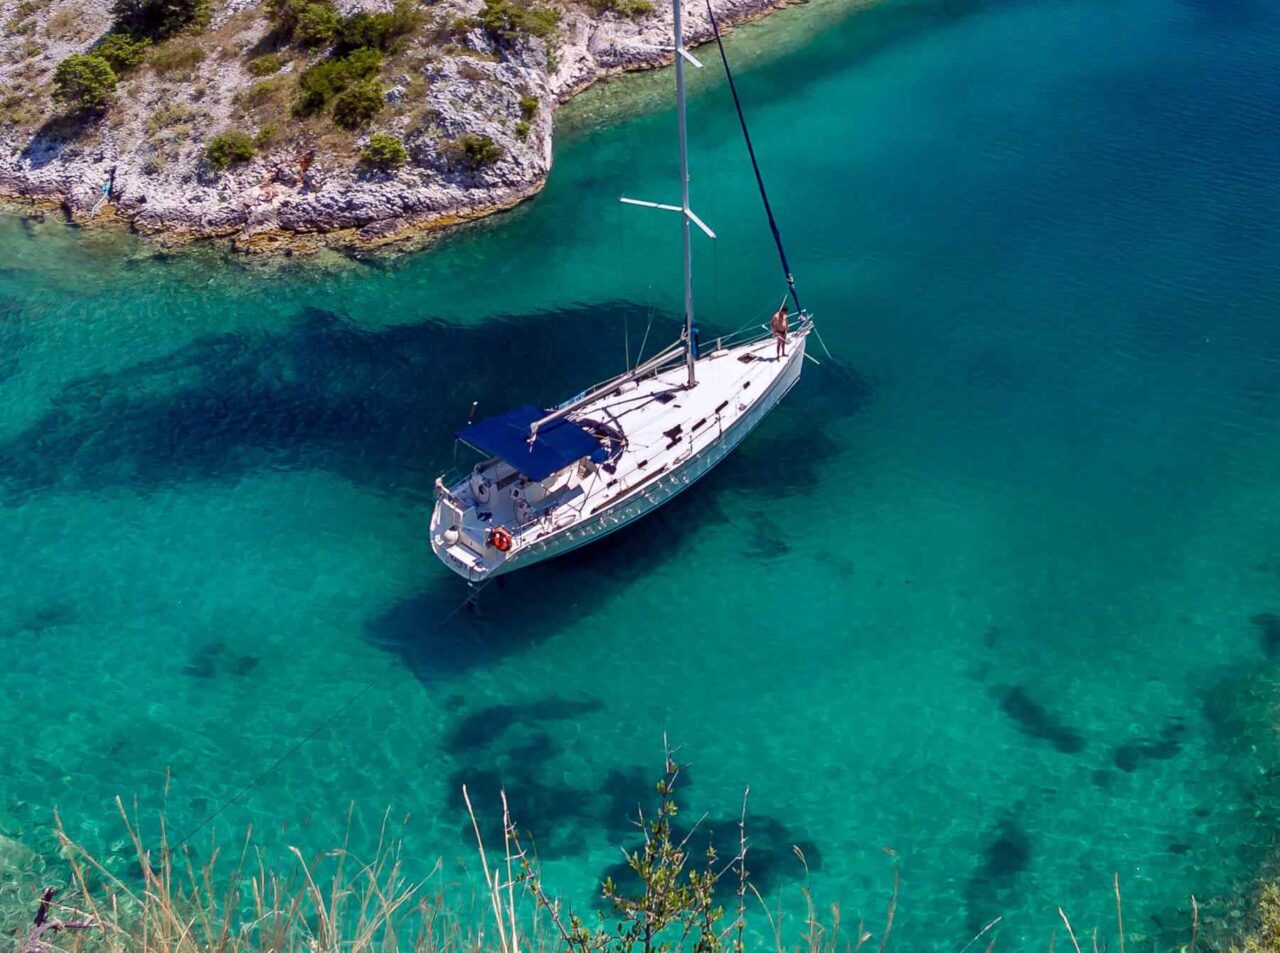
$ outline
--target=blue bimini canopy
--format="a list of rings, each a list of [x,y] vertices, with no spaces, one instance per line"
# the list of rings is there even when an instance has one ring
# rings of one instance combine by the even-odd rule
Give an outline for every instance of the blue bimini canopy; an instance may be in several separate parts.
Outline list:
[[[456,436],[479,451],[499,458],[532,480],[539,481],[586,457],[602,463],[608,455],[599,440],[572,421],[561,419],[540,429],[536,440],[531,444],[528,439],[531,425],[548,413],[533,406],[526,405],[496,416],[483,419],[458,431]]]

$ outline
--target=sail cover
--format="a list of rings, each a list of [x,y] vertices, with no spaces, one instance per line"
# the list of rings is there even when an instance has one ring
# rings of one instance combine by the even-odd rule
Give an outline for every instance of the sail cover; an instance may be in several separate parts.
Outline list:
[[[599,440],[571,420],[561,419],[539,429],[537,440],[531,444],[528,440],[531,424],[547,415],[546,411],[527,404],[502,414],[480,420],[457,432],[456,437],[479,451],[499,458],[532,480],[539,481],[585,457],[602,463],[608,455]]]

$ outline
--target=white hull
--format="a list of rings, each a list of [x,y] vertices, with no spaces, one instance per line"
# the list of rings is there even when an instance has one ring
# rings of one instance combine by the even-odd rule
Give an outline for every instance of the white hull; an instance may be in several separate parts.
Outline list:
[[[720,435],[664,476],[590,518],[579,526],[540,542],[505,562],[499,573],[535,564],[579,548],[628,525],[666,503],[707,473],[730,453],[767,415],[798,381],[804,345],[802,340],[799,347],[789,358],[788,371],[772,384],[776,390],[736,421]]]
[[[583,411],[583,416],[599,415],[619,420],[627,433],[628,447],[616,460],[612,480],[602,472],[581,478],[581,487],[573,486],[574,504],[547,510],[522,524],[495,498],[481,505],[471,497],[467,479],[441,492],[431,523],[432,550],[456,573],[475,583],[553,558],[598,540],[657,509],[705,475],[751,433],[800,379],[808,325],[792,333],[786,357],[775,361],[772,338],[716,352],[698,360],[699,385],[691,391],[680,391],[673,380],[684,373],[683,366],[632,388],[636,391],[614,394]],[[501,552],[485,542],[488,527],[500,524],[511,529],[514,538],[510,552]],[[460,539],[450,543],[443,534],[447,522],[460,527]],[[681,393],[677,401],[646,401],[647,394]],[[695,422],[687,435],[682,426],[665,428],[673,420]],[[493,511],[488,519],[477,525],[482,505]],[[674,413],[664,409],[667,403],[678,410]],[[625,407],[644,400],[641,407]]]

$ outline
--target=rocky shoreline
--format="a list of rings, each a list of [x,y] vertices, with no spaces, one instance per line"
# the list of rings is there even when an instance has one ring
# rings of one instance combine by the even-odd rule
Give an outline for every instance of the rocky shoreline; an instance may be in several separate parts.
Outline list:
[[[416,238],[514,206],[540,191],[552,166],[552,119],[555,107],[606,76],[670,63],[670,11],[661,3],[639,19],[564,5],[554,47],[535,37],[505,47],[474,28],[441,52],[439,34],[414,37],[407,53],[389,66],[388,107],[373,127],[345,137],[311,127],[242,164],[220,171],[209,168],[204,149],[209,136],[245,120],[245,97],[256,85],[247,65],[272,28],[263,4],[232,0],[193,41],[211,49],[189,73],[175,78],[149,70],[123,84],[106,115],[76,125],[57,115],[46,92],[40,114],[49,118],[36,128],[13,121],[0,128],[0,198],[26,207],[59,208],[74,224],[121,224],[164,244],[222,238],[238,251],[261,253],[332,248],[352,252]],[[101,0],[54,0],[38,12],[37,37],[72,11],[81,25],[75,41],[52,41],[42,53],[19,60],[14,50],[31,39],[7,31],[0,43],[0,76],[9,83],[44,81],[62,57],[86,50],[111,27],[111,11]],[[378,130],[402,136],[410,161],[400,169],[380,172],[362,168],[354,158],[361,143]],[[445,145],[463,135],[484,135],[500,147],[501,157],[484,168],[459,169],[444,160]],[[790,0],[712,0],[722,27],[765,15]],[[464,22],[482,7],[481,0],[441,0],[430,8],[432,22]],[[706,10],[696,3],[686,12],[686,34],[690,43],[711,38]],[[343,10],[387,10],[388,0],[349,0]],[[23,5],[2,0],[0,18],[10,23]],[[306,63],[287,63],[278,84]],[[168,127],[159,118],[178,116]]]

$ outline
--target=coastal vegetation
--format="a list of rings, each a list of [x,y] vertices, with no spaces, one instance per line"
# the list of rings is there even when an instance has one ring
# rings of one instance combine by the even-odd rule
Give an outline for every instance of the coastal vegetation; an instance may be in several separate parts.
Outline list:
[[[382,56],[378,50],[362,49],[355,51],[347,57],[326,59],[307,68],[298,78],[299,93],[294,108],[295,115],[309,115],[321,111],[338,95],[354,84],[364,82],[374,82],[380,67]]]
[[[207,57],[204,48],[196,41],[188,40],[184,42],[174,42],[158,47],[151,56],[150,65],[157,75],[163,77],[171,77],[178,80],[188,80],[192,78],[198,66]]]
[[[211,167],[220,170],[235,164],[249,161],[257,153],[254,138],[243,131],[229,130],[214,135],[208,142],[205,152],[206,159]]]
[[[245,66],[251,75],[261,77],[272,75],[278,72],[284,67],[286,61],[279,53],[273,52],[252,59]]]
[[[331,0],[269,0],[268,9],[274,25],[274,39],[282,45],[293,42],[310,49],[322,49],[335,45],[338,56],[363,47],[378,49],[388,53],[421,24],[423,17],[412,0],[397,0],[391,11],[374,13],[359,11],[343,17]]]
[[[546,40],[554,37],[561,18],[560,12],[554,8],[520,0],[484,0],[483,8],[476,18],[476,23],[497,44],[511,44],[529,37],[534,37]]]
[[[211,15],[210,0],[115,0],[112,10],[115,18],[115,30],[137,38],[144,37],[163,39],[189,29],[201,29],[209,24]]]
[[[328,56],[305,69],[299,76],[294,111],[295,116],[316,115],[331,106],[331,116],[337,125],[352,131],[366,125],[383,109],[385,90],[377,76],[385,54],[399,51],[405,38],[421,24],[422,16],[412,0],[397,0],[392,10],[374,13],[358,11],[343,17],[330,0],[270,0],[268,5],[274,24],[274,39],[281,44],[293,43],[307,50],[328,49]]]
[[[135,38],[126,33],[111,33],[104,37],[92,50],[92,55],[99,57],[107,62],[119,77],[143,64],[151,40],[144,38]]]
[[[384,89],[375,79],[350,85],[335,97],[333,107],[333,117],[335,122],[344,128],[354,130],[368,124],[381,109],[384,101]]]
[[[57,68],[54,75],[55,99],[74,110],[81,111],[102,109],[108,104],[114,94],[118,80],[116,74],[106,60],[94,54],[78,54],[66,58]]]
[[[297,121],[324,114],[343,130],[355,131],[368,125],[386,106],[387,88],[380,74],[386,60],[404,53],[410,38],[421,31],[427,15],[418,0],[397,0],[389,11],[358,9],[344,15],[331,0],[268,0],[263,7],[269,20],[268,49],[245,61],[245,72],[263,81],[280,73],[301,55],[304,60],[295,71],[288,113]],[[145,65],[158,78],[191,82],[213,46],[200,35],[211,23],[210,0],[115,0],[111,30],[85,52],[68,56],[57,66],[53,78],[55,100],[74,113],[102,113],[115,103],[121,78]],[[561,17],[559,10],[527,0],[488,0],[483,11],[464,26],[483,30],[497,42],[516,44],[534,37],[550,43]],[[237,93],[234,100],[263,125],[274,127],[270,142],[298,136],[302,129],[285,129],[287,116],[279,109],[282,88],[261,82]],[[220,169],[251,158],[243,144],[255,137],[246,135],[229,154],[226,139],[206,142],[203,152],[212,167]],[[466,152],[469,167],[477,168],[497,160],[504,152],[494,145]],[[196,87],[192,98],[203,98],[203,87]],[[162,162],[149,164],[153,172],[163,166]]]
[[[73,220],[115,210],[111,218],[152,234],[237,236],[247,250],[280,248],[279,243],[249,241],[272,230],[298,234],[300,246],[316,247],[314,236],[365,228],[377,244],[511,205],[537,191],[547,175],[553,106],[558,100],[621,65],[653,65],[652,51],[669,29],[661,10],[643,0],[434,0],[360,0],[340,6],[332,0],[121,0],[96,5],[84,0],[20,0],[0,41],[0,142],[0,179],[7,191],[60,201]],[[368,137],[375,132],[396,138],[405,151],[367,156]],[[234,149],[213,136],[225,132],[241,133]],[[399,168],[405,175],[372,177],[364,172]],[[725,11],[729,18],[759,12],[752,6]],[[557,68],[568,43],[570,70]],[[348,245],[350,235],[322,242]],[[482,174],[500,164],[503,175]],[[393,231],[372,225],[395,222]]]
[[[361,162],[368,167],[383,171],[387,171],[404,165],[408,158],[408,153],[402,141],[393,135],[385,133],[374,133],[361,151]]]
[[[499,161],[503,157],[504,151],[491,137],[481,134],[466,134],[445,144],[445,153],[453,166],[474,173]]]
[[[587,0],[589,6],[598,13],[611,13],[627,18],[636,19],[651,15],[655,8],[652,0]]]

